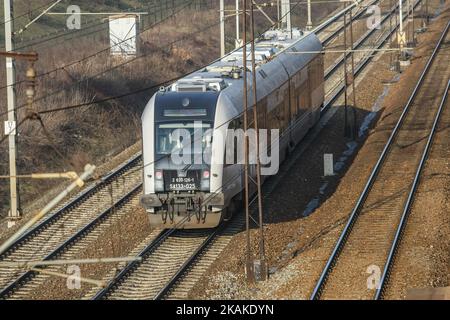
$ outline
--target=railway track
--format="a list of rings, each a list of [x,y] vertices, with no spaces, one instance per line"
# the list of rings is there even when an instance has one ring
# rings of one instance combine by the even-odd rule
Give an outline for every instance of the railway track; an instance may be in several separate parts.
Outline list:
[[[137,206],[137,196],[141,189],[140,170],[136,170],[142,163],[141,155],[138,154],[110,174],[103,178],[101,182],[90,187],[81,193],[72,200],[59,208],[37,226],[30,230],[14,244],[0,257],[0,261],[15,261],[65,259],[75,258],[78,253],[90,246],[105,229],[126,214],[130,208]],[[241,222],[208,233],[175,231],[164,239],[170,242],[161,242],[161,238],[151,239],[138,254],[144,258],[155,249],[158,257],[165,257],[161,250],[166,247],[176,253],[175,239],[183,239],[184,263],[179,264],[182,259],[166,259],[162,265],[167,267],[166,272],[161,275],[160,290],[147,291],[143,290],[145,297],[164,298],[185,298],[190,288],[231,239]],[[50,276],[44,274],[18,268],[0,267],[0,298],[26,298]],[[96,294],[97,298],[107,297],[116,298],[115,292],[122,294],[114,288],[124,279],[128,279],[131,271],[139,264],[144,270],[148,264],[144,263],[120,264],[122,270],[120,279],[111,274],[108,279],[115,278],[109,289]],[[315,32],[321,32],[333,23],[335,30],[324,39],[329,44],[344,28],[336,25],[343,12],[342,10],[339,14],[317,27]],[[370,56],[357,65],[361,71],[371,58]],[[365,11],[354,8],[356,17],[360,17]],[[370,37],[366,35],[357,41],[361,44]],[[56,266],[45,268],[49,271],[61,270]],[[336,73],[337,68],[330,68],[326,74]],[[130,295],[125,288],[122,293],[123,297]],[[337,98],[342,90],[333,94]],[[335,100],[330,98],[327,107]],[[369,1],[370,5],[379,1]],[[335,64],[342,64],[342,60]]]
[[[242,215],[216,229],[184,230],[164,230],[137,255],[143,259],[129,264],[118,274],[112,279],[106,287],[95,294],[93,299],[107,299],[111,300],[122,299],[162,299],[166,298],[181,299],[186,298],[191,286],[180,285],[180,280],[189,277],[189,281],[192,285],[199,279],[216,257],[236,233],[241,230],[243,222]],[[201,255],[203,263],[198,261]]]
[[[11,261],[50,260],[59,257],[72,246],[82,239],[86,239],[87,235],[92,231],[98,232],[98,226],[109,219],[114,212],[113,208],[125,206],[140,191],[140,170],[137,170],[142,162],[140,155],[136,155],[94,184],[89,187],[79,194],[72,200],[61,206],[36,226],[29,230],[5,251],[0,257],[0,261]],[[30,281],[38,282],[48,276],[19,268],[0,266],[0,298],[7,298]]]
[[[450,23],[448,23],[422,73],[389,139],[334,248],[311,295],[311,299],[359,299],[382,298],[388,282],[390,272],[400,241],[419,180],[421,171],[426,159],[439,118],[448,94],[450,67],[448,63],[450,59],[449,37],[448,32]],[[378,271],[384,270],[379,280],[372,277]]]

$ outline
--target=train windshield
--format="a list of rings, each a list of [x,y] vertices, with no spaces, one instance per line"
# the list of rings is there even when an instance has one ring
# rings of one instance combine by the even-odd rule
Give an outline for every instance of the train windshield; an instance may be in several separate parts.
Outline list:
[[[199,121],[195,122],[185,122],[161,123],[156,125],[156,154],[161,155],[178,154],[182,153],[197,154],[201,154],[210,150],[212,141],[212,124]]]

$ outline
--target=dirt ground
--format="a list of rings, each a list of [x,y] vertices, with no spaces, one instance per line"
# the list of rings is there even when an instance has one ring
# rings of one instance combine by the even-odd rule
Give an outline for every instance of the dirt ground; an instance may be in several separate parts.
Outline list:
[[[448,3],[446,11],[430,24],[428,32],[418,35],[418,46],[415,50],[412,65],[398,77],[394,72],[388,70],[389,58],[387,54],[378,59],[357,86],[358,123],[360,127],[359,137],[354,142],[342,138],[343,107],[339,109],[314,141],[313,145],[306,150],[273,193],[265,201],[265,233],[266,255],[271,275],[269,281],[248,287],[244,276],[245,256],[245,232],[236,236],[204,277],[191,292],[192,299],[246,299],[304,299],[308,298],[351,210],[368,177],[420,74],[433,47],[449,18]],[[425,180],[421,187],[423,190],[442,190],[429,201],[436,203],[428,208],[433,211],[423,224],[423,213],[411,219],[410,228],[402,245],[409,254],[401,254],[397,265],[408,264],[398,273],[394,270],[397,287],[388,298],[403,298],[407,287],[426,286],[448,286],[448,240],[450,236],[448,225],[448,184],[448,176],[441,173],[448,171],[448,153],[441,156],[430,155],[430,166],[437,161],[436,170],[442,175],[441,182],[434,179],[432,188]],[[323,153],[333,153],[338,163],[336,176],[323,178]],[[448,144],[448,137],[445,133],[436,138],[436,143]],[[412,265],[421,265],[412,273],[404,273]],[[257,236],[253,231],[253,251],[257,249]],[[422,237],[414,237],[415,232],[421,232]],[[427,177],[436,171],[428,170]],[[422,197],[426,197],[425,191],[421,191]],[[417,200],[421,207],[423,201]]]
[[[51,190],[44,193],[40,197],[24,206],[23,219],[17,223],[14,227],[7,229],[7,218],[0,218],[0,242],[2,242],[13,234],[35,214],[57,195],[64,190],[68,183],[64,184],[61,184]],[[95,180],[105,175],[124,162],[128,160],[132,156],[141,150],[141,143],[138,142],[116,155],[106,163],[99,165],[94,172],[94,177],[88,181],[88,184],[96,182]],[[76,195],[79,191],[77,188],[65,201],[70,201],[71,197]]]

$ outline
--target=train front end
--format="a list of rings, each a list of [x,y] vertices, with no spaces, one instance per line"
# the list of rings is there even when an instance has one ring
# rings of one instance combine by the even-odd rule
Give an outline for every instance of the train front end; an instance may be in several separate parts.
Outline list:
[[[224,198],[220,190],[212,190],[211,183],[211,164],[213,132],[218,92],[192,92],[162,91],[155,94],[147,105],[142,117],[144,194],[141,198],[141,204],[149,214],[151,225],[158,227],[184,229],[205,228],[215,227],[221,222],[221,214],[224,204]]]

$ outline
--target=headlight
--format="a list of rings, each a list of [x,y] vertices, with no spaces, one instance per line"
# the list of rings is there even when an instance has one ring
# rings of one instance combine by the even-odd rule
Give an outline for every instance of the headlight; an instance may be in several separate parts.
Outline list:
[[[155,191],[164,191],[164,187],[163,172],[162,170],[155,170],[154,180],[155,184]]]
[[[204,170],[202,174],[201,185],[201,190],[204,191],[209,191],[210,187],[210,171],[208,170]]]

